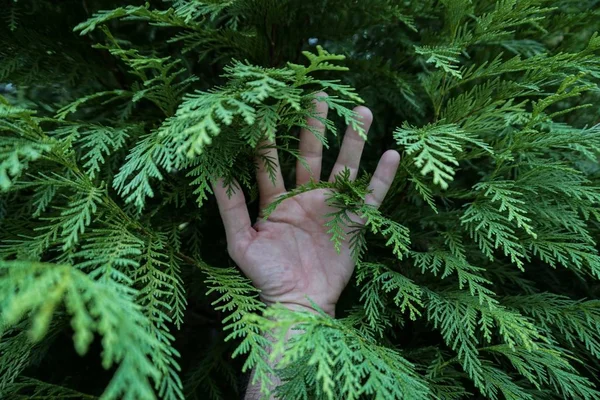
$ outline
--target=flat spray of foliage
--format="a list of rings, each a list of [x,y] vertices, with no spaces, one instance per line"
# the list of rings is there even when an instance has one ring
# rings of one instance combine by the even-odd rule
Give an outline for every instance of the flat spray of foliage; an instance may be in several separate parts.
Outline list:
[[[0,19],[0,83],[12,83],[18,90],[0,97],[0,398],[227,399],[238,397],[242,372],[254,368],[266,397],[274,374],[284,379],[276,394],[285,399],[600,399],[600,258],[597,247],[600,236],[600,35],[599,0],[361,0],[239,0],[89,1],[2,0]],[[254,289],[227,257],[224,235],[210,187],[215,178],[238,179],[253,209],[257,208],[253,161],[263,138],[275,139],[288,175],[297,158],[297,131],[314,112],[310,102],[324,89],[330,111],[325,142],[334,156],[340,140],[335,130],[348,123],[362,129],[351,108],[363,101],[374,110],[375,120],[362,164],[370,172],[383,149],[398,148],[404,158],[392,189],[380,212],[363,205],[366,178],[351,182],[343,175],[334,184],[312,184],[294,189],[289,195],[324,186],[339,189],[330,201],[340,208],[328,221],[333,246],[351,239],[357,264],[355,275],[338,306],[338,319],[276,308],[265,310]],[[348,211],[364,214],[368,224],[347,237],[342,228]],[[285,342],[287,329],[306,331]]]

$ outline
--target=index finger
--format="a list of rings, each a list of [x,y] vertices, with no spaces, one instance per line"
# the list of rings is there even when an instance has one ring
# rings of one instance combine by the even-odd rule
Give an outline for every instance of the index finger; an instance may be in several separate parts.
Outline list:
[[[363,150],[366,142],[352,126],[348,126],[341,145],[340,152],[330,175],[329,181],[334,182],[336,175],[348,168],[350,172],[350,180],[356,179]],[[372,112],[364,106],[360,106],[353,109],[366,133],[368,131],[373,120]]]
[[[371,180],[368,188],[371,192],[365,197],[365,203],[374,206],[378,208],[382,203],[393,182],[395,176],[400,162],[400,156],[398,152],[394,150],[388,150],[382,155]]]

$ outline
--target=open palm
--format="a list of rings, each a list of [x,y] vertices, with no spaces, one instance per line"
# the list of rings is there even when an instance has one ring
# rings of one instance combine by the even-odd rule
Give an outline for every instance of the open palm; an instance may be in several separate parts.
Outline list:
[[[326,215],[336,210],[327,204],[327,189],[318,189],[303,193],[285,200],[272,212],[267,220],[261,219],[252,227],[243,193],[239,190],[229,197],[223,184],[219,181],[214,188],[220,212],[225,226],[229,254],[242,270],[261,291],[261,299],[268,304],[280,303],[291,308],[301,308],[312,309],[308,297],[330,315],[334,315],[337,300],[351,277],[354,267],[348,242],[344,242],[339,253],[335,250],[325,226]],[[306,169],[299,161],[297,166],[296,183],[300,185],[320,178],[323,144],[310,130],[302,130],[300,137],[300,154],[310,168]],[[369,186],[371,192],[364,201],[368,204],[379,206],[388,191],[397,169],[400,157],[396,151],[387,151],[381,158]],[[329,179],[333,180],[336,175],[345,169],[349,169],[351,179],[355,179],[365,141],[349,126],[344,137],[340,152]],[[259,161],[257,172],[261,209],[286,192],[276,150],[269,146],[264,155],[275,162],[275,184],[271,180],[263,163]],[[372,115],[368,108],[358,107],[354,110],[360,117],[366,132],[372,123]],[[327,107],[326,102],[317,102],[315,106],[319,114],[326,117]],[[309,119],[307,123],[324,134],[324,126],[316,119]],[[357,223],[362,223],[357,216],[353,216]]]

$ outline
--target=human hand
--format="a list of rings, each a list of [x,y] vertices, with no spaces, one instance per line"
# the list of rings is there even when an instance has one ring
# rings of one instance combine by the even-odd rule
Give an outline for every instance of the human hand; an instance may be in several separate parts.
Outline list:
[[[267,220],[260,218],[252,227],[243,192],[237,189],[230,197],[223,182],[219,181],[214,188],[219,210],[225,226],[229,254],[245,274],[261,292],[261,299],[268,305],[278,303],[293,309],[313,310],[307,297],[326,312],[334,317],[336,303],[353,273],[354,266],[348,241],[344,242],[338,254],[325,227],[326,215],[335,211],[326,201],[328,189],[316,189],[284,200],[270,215]],[[304,158],[310,169],[306,169],[301,163],[297,163],[296,184],[301,185],[320,178],[323,144],[310,130],[303,129],[300,134],[299,155]],[[369,185],[370,192],[365,199],[365,203],[378,207],[389,190],[399,164],[400,155],[391,149],[383,154]],[[258,161],[257,176],[261,210],[286,192],[276,150],[269,145],[263,154],[274,162],[275,170],[275,183],[272,182],[262,160]],[[348,127],[336,162],[329,178],[332,182],[336,175],[348,167],[351,179],[356,178],[365,141],[352,128]],[[354,109],[361,118],[365,131],[369,130],[373,118],[369,108],[360,106]],[[327,103],[316,102],[316,112],[323,117],[327,117]],[[324,134],[324,125],[312,117],[306,123]],[[359,224],[363,223],[357,215],[351,217]]]

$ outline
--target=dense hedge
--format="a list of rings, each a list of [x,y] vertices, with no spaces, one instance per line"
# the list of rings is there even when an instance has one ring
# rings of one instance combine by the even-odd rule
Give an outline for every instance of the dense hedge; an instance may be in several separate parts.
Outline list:
[[[286,383],[278,389],[282,398],[466,399],[600,399],[600,257],[597,250],[600,228],[600,91],[600,2],[596,0],[366,0],[358,1],[218,0],[90,1],[2,0],[0,32],[0,221],[0,393],[2,398],[236,398],[245,379],[242,372],[255,367],[259,377],[279,373]],[[361,167],[371,172],[383,149],[396,148],[403,160],[393,186],[371,229],[356,232],[355,242],[356,273],[338,305],[338,318],[263,308],[254,289],[227,257],[225,237],[210,185],[219,176],[240,181],[255,217],[257,210],[253,160],[262,138],[276,138],[287,180],[292,181],[299,129],[314,112],[311,101],[320,90],[327,91],[329,110],[326,165],[332,166],[344,124],[358,124],[351,108],[363,101],[375,115]],[[265,359],[268,342],[261,332],[285,325],[305,328],[305,338],[288,343],[285,359],[274,373]],[[359,207],[366,180],[336,182],[349,208]]]

